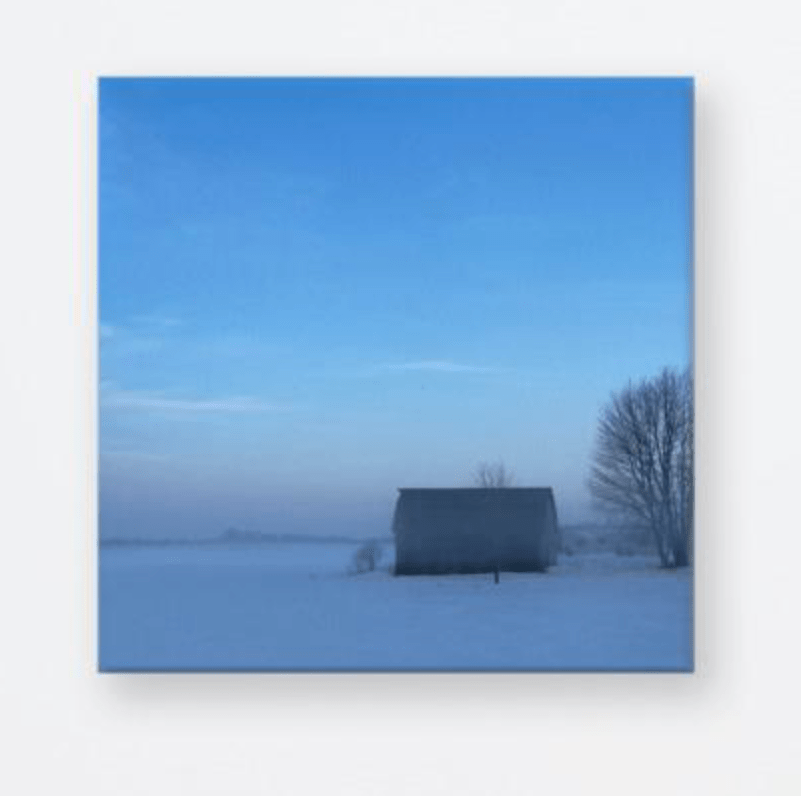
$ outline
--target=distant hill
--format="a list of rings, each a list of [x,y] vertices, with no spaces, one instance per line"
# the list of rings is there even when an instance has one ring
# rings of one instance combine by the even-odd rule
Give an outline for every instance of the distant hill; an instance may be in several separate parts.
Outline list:
[[[374,538],[370,539],[340,535],[322,536],[309,534],[271,533],[230,528],[217,536],[197,538],[147,538],[141,537],[115,538],[101,537],[100,544],[105,547],[177,546],[228,546],[274,544],[361,544],[367,541],[374,541],[380,543],[390,543],[393,537]]]
[[[311,534],[269,533],[230,528],[214,539],[217,543],[238,544],[286,543],[331,543],[354,544],[362,543],[368,540],[363,538],[338,535],[322,536]],[[390,537],[386,537],[386,541],[390,541]]]

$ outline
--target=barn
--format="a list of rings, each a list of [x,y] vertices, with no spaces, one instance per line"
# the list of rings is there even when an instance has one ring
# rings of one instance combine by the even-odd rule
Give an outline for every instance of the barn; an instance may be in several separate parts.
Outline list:
[[[400,488],[392,526],[396,549],[395,573],[399,575],[465,573],[500,571],[543,571],[556,562],[558,535],[556,508],[552,488]]]

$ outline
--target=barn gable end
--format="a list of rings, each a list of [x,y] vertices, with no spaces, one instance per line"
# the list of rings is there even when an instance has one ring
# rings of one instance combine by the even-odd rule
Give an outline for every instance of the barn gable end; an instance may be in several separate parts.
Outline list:
[[[399,492],[393,523],[396,551],[396,574],[436,574],[502,571],[545,571],[548,566],[555,563],[558,544],[557,520],[553,493],[550,488],[475,488],[453,489],[413,489],[401,488]]]

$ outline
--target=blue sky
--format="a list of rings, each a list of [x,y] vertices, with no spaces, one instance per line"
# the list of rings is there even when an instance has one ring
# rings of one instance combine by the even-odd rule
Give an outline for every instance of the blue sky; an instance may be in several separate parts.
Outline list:
[[[102,79],[99,117],[100,471],[101,534],[131,536],[210,535],[229,527],[362,535],[387,533],[397,486],[468,486],[478,462],[503,460],[520,485],[552,485],[563,521],[580,521],[591,512],[585,484],[598,412],[611,391],[669,365],[684,367],[690,351],[692,82],[688,79],[625,80],[331,79]]]

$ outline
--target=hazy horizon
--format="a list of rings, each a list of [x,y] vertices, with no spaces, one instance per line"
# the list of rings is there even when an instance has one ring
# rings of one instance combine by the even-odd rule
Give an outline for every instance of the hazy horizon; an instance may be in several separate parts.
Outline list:
[[[575,523],[594,518],[585,485],[599,410],[612,392],[669,366],[683,368],[689,363],[692,253],[692,81],[688,79],[102,79],[99,84],[100,528],[102,537],[208,537],[233,527],[270,533],[370,536],[387,535],[399,486],[470,486],[478,463],[503,461],[519,486],[552,486],[560,522]]]

